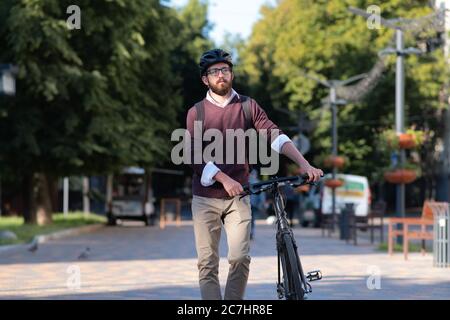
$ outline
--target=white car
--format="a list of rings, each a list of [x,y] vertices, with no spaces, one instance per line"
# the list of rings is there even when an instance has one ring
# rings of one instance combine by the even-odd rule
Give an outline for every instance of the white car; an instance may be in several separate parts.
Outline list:
[[[370,208],[371,198],[371,193],[367,177],[363,176],[344,174],[337,174],[335,178],[344,180],[344,184],[336,189],[336,213],[339,214],[344,207],[346,203],[353,203],[354,205],[356,216],[367,216]],[[332,214],[332,189],[323,184],[321,191],[321,213],[324,215]],[[331,173],[324,176],[323,181],[332,177]]]

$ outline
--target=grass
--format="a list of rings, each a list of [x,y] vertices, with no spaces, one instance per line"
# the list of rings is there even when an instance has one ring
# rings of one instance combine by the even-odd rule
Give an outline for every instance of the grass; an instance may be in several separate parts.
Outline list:
[[[408,250],[410,252],[421,252],[421,244],[409,243]],[[388,246],[387,242],[382,242],[384,243],[380,243],[377,249],[379,251],[387,252],[388,250]],[[403,252],[403,245],[395,243],[394,244],[394,252]],[[426,252],[430,252],[432,251],[428,248],[427,247],[427,242],[425,245],[425,250]]]
[[[23,217],[0,217],[0,231],[7,230],[14,232],[18,238],[17,240],[0,240],[0,245],[18,244],[30,242],[34,236],[39,235],[52,233],[58,231],[93,224],[106,222],[106,218],[95,214],[88,214],[86,217],[83,212],[71,212],[65,217],[63,213],[57,213],[53,214],[53,224],[44,226],[30,225],[24,224]]]

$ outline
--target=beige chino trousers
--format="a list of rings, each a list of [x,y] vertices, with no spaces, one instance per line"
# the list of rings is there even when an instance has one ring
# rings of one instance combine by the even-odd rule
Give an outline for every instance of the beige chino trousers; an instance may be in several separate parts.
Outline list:
[[[248,279],[250,260],[249,252],[250,244],[251,212],[249,195],[239,200],[240,195],[229,199],[222,199],[202,197],[194,195],[192,202],[192,210],[196,247],[198,258],[199,282],[202,299],[207,300],[221,300],[222,298],[218,275],[219,267],[219,244],[223,224],[227,236],[229,271],[224,296],[224,300],[241,300],[243,299]]]

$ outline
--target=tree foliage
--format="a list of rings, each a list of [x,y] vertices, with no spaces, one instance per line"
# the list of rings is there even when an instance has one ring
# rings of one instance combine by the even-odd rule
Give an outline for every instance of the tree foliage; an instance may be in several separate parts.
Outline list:
[[[69,30],[66,23],[68,16],[66,9],[73,1],[48,0],[44,1],[27,0],[1,2],[0,15],[5,18],[0,21],[1,47],[0,60],[13,63],[19,67],[17,82],[17,95],[12,99],[2,99],[0,123],[0,169],[3,177],[17,180],[21,177],[32,179],[33,175],[40,174],[54,177],[81,174],[99,174],[113,171],[128,165],[152,166],[166,159],[170,153],[167,138],[176,124],[175,120],[181,101],[174,91],[178,83],[171,64],[173,41],[178,30],[170,29],[171,21],[175,19],[171,9],[164,7],[156,0],[124,0],[76,1],[81,10],[81,29]]]
[[[280,0],[275,7],[265,7],[261,10],[262,19],[255,24],[252,34],[246,46],[241,52],[242,65],[254,94],[261,97],[271,108],[305,112],[317,125],[310,136],[313,148],[308,158],[320,166],[319,158],[331,152],[331,113],[322,103],[329,90],[302,74],[310,74],[323,79],[345,79],[358,74],[368,72],[377,61],[379,51],[390,45],[394,31],[385,27],[369,30],[365,18],[354,15],[346,9],[350,6],[366,9],[371,3],[366,1],[354,0],[320,1],[304,0]],[[339,153],[350,159],[350,164],[345,171],[368,176],[373,179],[380,177],[376,173],[390,161],[389,155],[380,155],[377,149],[378,132],[386,128],[393,128],[395,123],[395,56],[387,59],[387,69],[378,84],[362,101],[339,107],[338,115],[339,137]],[[439,99],[447,74],[442,48],[421,56],[408,56],[405,60],[406,81],[405,102],[406,128],[414,124],[419,129],[436,130],[435,136],[440,136],[439,113],[443,106]],[[400,17],[409,18],[421,17],[431,13],[432,9],[423,1],[411,0],[405,1],[395,0],[379,4],[383,17],[390,18]],[[437,37],[436,32],[430,31],[426,35],[412,36],[407,33],[405,47],[416,46],[420,36]]]

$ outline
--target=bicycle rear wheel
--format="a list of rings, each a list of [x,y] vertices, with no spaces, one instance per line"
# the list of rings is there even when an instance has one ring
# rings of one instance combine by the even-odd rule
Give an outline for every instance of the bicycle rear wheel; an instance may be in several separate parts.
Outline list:
[[[282,253],[282,257],[281,261],[283,265],[283,285],[285,292],[285,298],[288,300],[303,300],[305,291],[302,286],[301,281],[302,281],[300,273],[299,266],[298,256],[296,252],[294,247],[293,240],[290,234],[284,234],[283,237]]]

